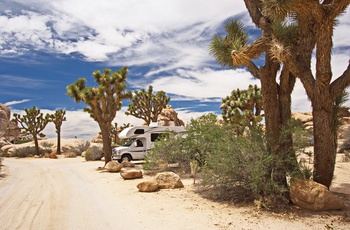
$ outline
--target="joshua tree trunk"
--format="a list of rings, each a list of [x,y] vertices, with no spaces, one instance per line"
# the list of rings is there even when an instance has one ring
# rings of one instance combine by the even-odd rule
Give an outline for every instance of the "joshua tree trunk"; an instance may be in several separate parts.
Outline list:
[[[38,140],[37,136],[35,135],[33,135],[33,137],[35,145],[35,151],[36,155],[40,155],[39,147]]]
[[[61,131],[59,128],[57,131],[57,147],[56,154],[61,154],[61,136],[60,133],[61,135]]]
[[[103,149],[105,161],[105,166],[110,160],[111,162],[112,147],[111,145],[110,130],[111,125],[109,124],[108,126],[108,124],[104,126],[100,124],[99,123],[101,132],[103,143]]]
[[[322,96],[316,94],[312,103],[313,107],[314,136],[314,169],[313,176],[315,181],[324,185],[329,188],[331,184],[333,177],[335,164],[336,148],[335,142],[336,134],[335,130],[333,127],[333,100],[331,100],[329,94],[326,90],[322,90],[322,85],[318,91],[324,95]]]

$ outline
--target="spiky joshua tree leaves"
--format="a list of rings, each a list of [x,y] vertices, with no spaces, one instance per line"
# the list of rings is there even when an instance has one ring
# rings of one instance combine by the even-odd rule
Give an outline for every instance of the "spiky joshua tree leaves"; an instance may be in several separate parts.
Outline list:
[[[237,135],[242,135],[247,128],[253,128],[257,127],[258,123],[262,121],[262,117],[261,113],[263,108],[261,90],[257,85],[249,85],[249,88],[246,90],[242,90],[238,89],[232,91],[230,96],[225,97],[222,101],[222,105],[219,107],[222,111],[222,115],[224,122],[228,124],[233,127]]]
[[[41,153],[39,151],[38,136],[42,137],[46,137],[45,136],[42,132],[50,121],[50,115],[46,113],[45,117],[44,114],[40,112],[42,111],[34,106],[30,109],[26,109],[26,107],[24,110],[26,114],[22,116],[16,113],[13,114],[14,118],[13,117],[13,121],[18,123],[20,125],[23,134],[29,134],[33,137],[35,145],[35,152],[37,156]]]
[[[65,118],[66,111],[64,110],[56,110],[55,113],[50,115],[50,119],[55,125],[57,136],[57,148],[56,152],[57,154],[61,154],[61,128],[63,121],[66,121],[66,116]]]
[[[159,115],[166,106],[170,100],[170,97],[167,97],[165,91],[158,91],[155,95],[153,92],[153,87],[149,86],[147,93],[144,88],[140,91],[135,91],[131,99],[132,103],[128,105],[128,110],[124,113],[127,115],[131,115],[144,120],[148,126],[151,122],[156,122]]]
[[[125,67],[113,72],[109,69],[104,69],[104,72],[96,71],[92,74],[98,86],[94,87],[86,87],[86,78],[80,78],[74,83],[67,86],[67,93],[70,97],[74,98],[77,103],[82,101],[90,107],[84,107],[84,111],[89,113],[92,118],[99,124],[103,142],[103,148],[106,165],[111,159],[112,150],[111,141],[111,132],[112,122],[115,117],[117,112],[121,109],[122,101],[131,97],[131,92],[126,90],[127,67]]]

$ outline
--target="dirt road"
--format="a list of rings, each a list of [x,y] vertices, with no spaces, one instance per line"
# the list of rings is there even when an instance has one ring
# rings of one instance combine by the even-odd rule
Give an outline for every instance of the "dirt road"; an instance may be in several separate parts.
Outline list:
[[[297,214],[279,216],[258,212],[252,208],[235,207],[212,202],[202,198],[192,191],[192,180],[183,181],[185,185],[184,189],[164,190],[154,193],[139,193],[136,187],[140,180],[123,180],[118,173],[111,173],[96,171],[98,166],[103,166],[103,162],[87,162],[82,158],[42,159],[27,158],[23,159],[6,158],[3,163],[2,172],[5,176],[0,178],[0,230],[27,229],[38,230],[42,229],[83,230],[110,229],[127,230],[152,229],[183,230],[242,229],[324,229],[325,225],[336,224],[337,229],[347,229],[350,225],[346,223],[337,221],[340,215],[335,216],[323,213],[313,215]],[[150,179],[146,176],[142,180]],[[345,212],[338,212],[341,216]]]

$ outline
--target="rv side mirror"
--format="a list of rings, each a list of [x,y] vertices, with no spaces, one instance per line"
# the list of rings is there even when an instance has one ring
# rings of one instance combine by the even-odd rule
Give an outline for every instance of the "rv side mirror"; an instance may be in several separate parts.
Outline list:
[[[136,147],[138,146],[137,141],[134,141],[133,145]]]

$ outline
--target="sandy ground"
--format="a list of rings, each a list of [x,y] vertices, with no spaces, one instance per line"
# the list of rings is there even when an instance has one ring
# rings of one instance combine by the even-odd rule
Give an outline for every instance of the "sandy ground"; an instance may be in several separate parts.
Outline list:
[[[97,167],[103,166],[103,162],[87,162],[82,158],[42,159],[25,158],[25,159],[6,158],[3,163],[0,180],[0,230],[25,229],[60,229],[64,230],[107,229],[130,230],[149,229],[156,230],[160,229],[177,230],[254,229],[350,229],[350,162],[337,161],[334,183],[331,190],[338,193],[347,202],[347,208],[340,211],[314,213],[295,208],[289,213],[279,214],[262,211],[253,206],[249,207],[239,207],[232,205],[217,203],[204,199],[194,192],[194,188],[191,179],[183,179],[185,188],[170,190],[161,190],[155,193],[139,193],[136,185],[142,181],[149,179],[149,175],[137,180],[123,180],[118,173],[112,173],[96,171]]]

